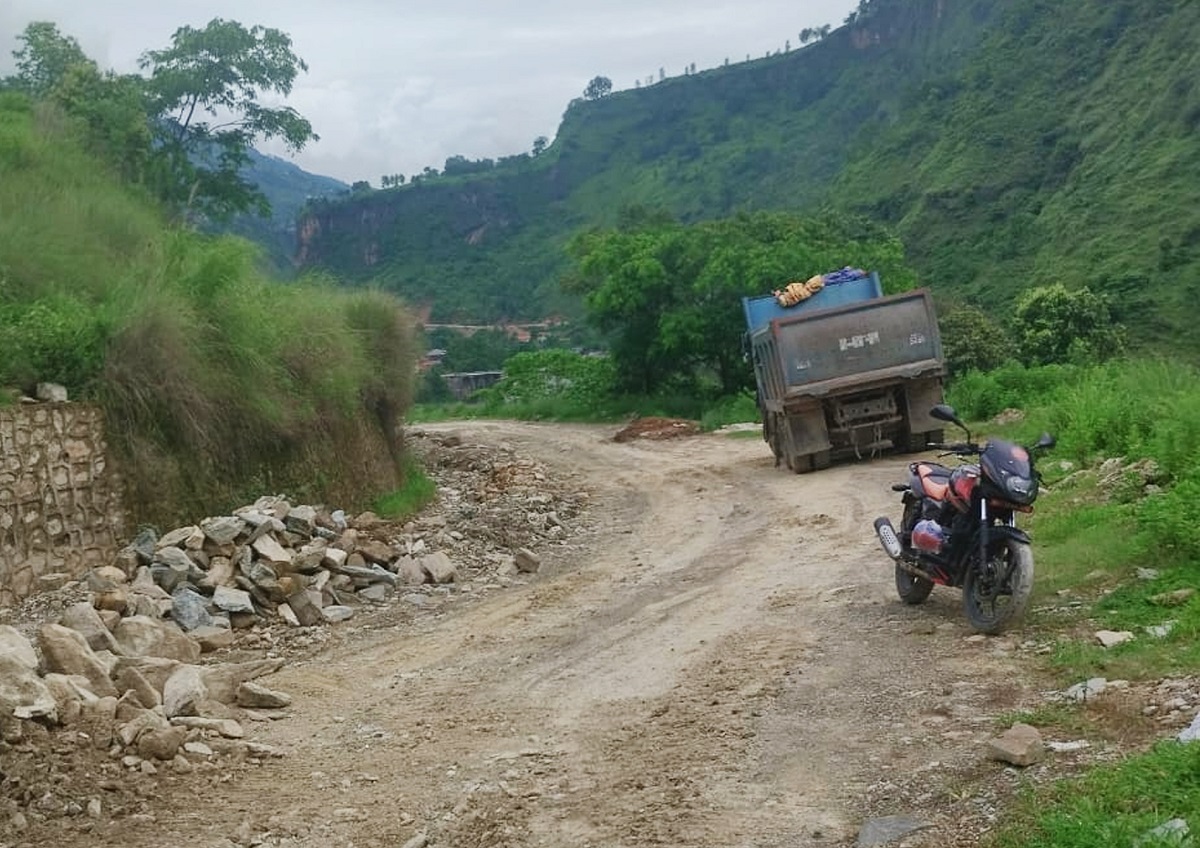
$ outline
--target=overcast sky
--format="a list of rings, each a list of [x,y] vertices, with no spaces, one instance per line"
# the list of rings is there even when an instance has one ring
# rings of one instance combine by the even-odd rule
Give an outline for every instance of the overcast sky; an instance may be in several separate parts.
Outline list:
[[[350,182],[365,178],[377,187],[381,174],[420,172],[426,165],[441,169],[447,156],[496,157],[527,151],[536,135],[553,138],[566,105],[598,74],[610,78],[616,90],[634,87],[636,79],[656,78],[660,68],[675,77],[693,62],[699,70],[784,48],[786,40],[796,50],[801,29],[829,24],[837,29],[858,0],[615,0],[581,3],[570,0],[524,0],[520,4],[480,0],[396,3],[383,0],[290,0],[286,3],[236,0],[0,0],[0,74],[11,73],[15,36],[31,21],[47,19],[78,39],[87,54],[103,67],[125,72],[136,70],[136,59],[144,50],[164,48],[179,25],[201,27],[216,16],[276,28],[289,34],[310,71],[299,78],[287,103],[309,119],[320,138],[293,159],[304,169]]]

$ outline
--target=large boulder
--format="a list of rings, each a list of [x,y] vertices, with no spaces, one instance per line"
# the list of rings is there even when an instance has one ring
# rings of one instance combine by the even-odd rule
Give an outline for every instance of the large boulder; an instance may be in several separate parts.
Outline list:
[[[114,635],[122,653],[127,656],[148,656],[168,658],[187,663],[194,662],[201,654],[200,645],[181,631],[172,623],[146,616],[132,616],[121,620],[115,629]]]
[[[29,669],[36,670],[38,666],[38,658],[32,644],[18,631],[10,625],[0,625],[0,656],[10,656],[19,661]]]
[[[67,608],[60,619],[61,624],[78,632],[84,637],[87,643],[94,651],[105,650],[115,653],[121,652],[112,634],[93,606],[86,602],[79,602]]]
[[[181,665],[166,681],[163,692],[163,706],[165,714],[168,718],[183,715],[197,715],[199,704],[208,698],[208,690],[203,679],[203,671],[199,666]]]
[[[53,722],[58,721],[57,704],[55,698],[35,670],[14,654],[0,653],[0,715],[26,719],[43,719]]]
[[[46,624],[39,629],[38,638],[48,671],[71,675],[77,674],[86,678],[92,691],[100,697],[115,697],[119,694],[109,676],[107,666],[92,650],[83,636],[76,631],[58,624]]]
[[[208,690],[208,697],[221,703],[231,705],[236,703],[238,687],[243,683],[277,671],[282,667],[284,661],[280,659],[269,659],[202,667],[203,682]]]

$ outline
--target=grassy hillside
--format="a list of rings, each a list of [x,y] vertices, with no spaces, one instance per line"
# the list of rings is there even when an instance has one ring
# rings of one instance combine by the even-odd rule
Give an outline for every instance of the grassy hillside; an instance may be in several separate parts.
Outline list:
[[[1200,7],[1182,0],[1085,0],[1070,4],[1033,0],[946,3],[935,0],[874,0],[853,24],[802,50],[714,69],[569,106],[554,144],[537,159],[511,162],[480,176],[444,177],[313,210],[301,235],[304,260],[435,302],[437,314],[462,318],[535,317],[566,306],[549,298],[566,267],[560,246],[579,227],[614,222],[624,206],[659,206],[686,220],[720,217],[740,208],[839,208],[865,213],[899,229],[915,265],[942,300],[966,299],[1001,308],[1020,288],[1058,280],[1111,292],[1136,341],[1155,343],[1168,334],[1197,350],[1200,341],[1182,309],[1200,270],[1200,207],[1194,202],[1200,177],[1200,149],[1192,138],[1200,117],[1200,88],[1191,44],[1200,39]]]
[[[18,95],[0,93],[0,389],[32,391],[35,382],[63,382],[75,399],[89,399],[105,407],[111,445],[116,449],[137,521],[163,522],[231,507],[263,490],[337,501],[349,508],[367,505],[376,494],[398,487],[401,471],[395,427],[407,406],[415,360],[412,320],[394,298],[369,291],[352,292],[303,280],[284,287],[262,275],[259,250],[241,238],[207,236],[171,227],[144,195],[122,184],[78,145],[76,127],[56,110]]]

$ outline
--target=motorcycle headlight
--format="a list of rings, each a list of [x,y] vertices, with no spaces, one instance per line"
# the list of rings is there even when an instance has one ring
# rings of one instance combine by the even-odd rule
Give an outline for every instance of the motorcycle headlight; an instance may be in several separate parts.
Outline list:
[[[1005,481],[1005,488],[1011,499],[1019,503],[1025,503],[1030,501],[1036,496],[1037,488],[1036,481],[1032,479],[1018,476],[1010,476]]]

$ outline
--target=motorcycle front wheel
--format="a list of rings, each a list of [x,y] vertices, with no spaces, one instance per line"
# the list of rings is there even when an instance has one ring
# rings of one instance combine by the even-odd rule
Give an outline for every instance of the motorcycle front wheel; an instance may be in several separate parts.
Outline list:
[[[976,561],[969,566],[963,585],[964,612],[971,626],[981,633],[998,634],[1021,618],[1028,604],[1033,585],[1034,563],[1030,545],[1014,539],[1006,538],[991,544],[988,561],[981,567]]]

